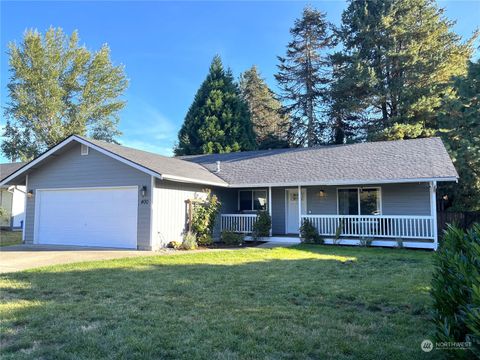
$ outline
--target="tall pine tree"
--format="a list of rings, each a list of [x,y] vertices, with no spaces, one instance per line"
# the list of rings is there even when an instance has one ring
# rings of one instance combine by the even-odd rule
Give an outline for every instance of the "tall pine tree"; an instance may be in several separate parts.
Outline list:
[[[459,184],[443,186],[453,203],[454,208],[461,211],[480,211],[480,60],[474,63],[470,61],[467,76],[457,78],[453,81],[455,97],[446,98],[441,108],[440,114],[441,135],[453,159],[459,174]]]
[[[460,36],[452,31],[453,22],[445,18],[442,9],[438,8],[433,0],[351,0],[349,6],[343,13],[340,33],[351,74],[351,81],[363,88],[357,101],[362,103],[370,121],[369,132],[370,136],[391,139],[402,137],[428,136],[438,127],[436,110],[440,105],[442,97],[451,87],[449,81],[451,77],[466,74],[466,62],[472,54],[472,40],[462,44]]]
[[[364,135],[363,126],[365,116],[362,111],[362,103],[357,100],[363,97],[362,91],[364,90],[362,86],[358,86],[352,79],[352,69],[341,52],[337,52],[331,56],[332,72],[332,81],[328,90],[326,103],[328,104],[327,116],[329,117],[330,137],[330,142],[334,144],[341,144],[355,142],[361,140]]]
[[[255,65],[253,67],[241,74],[239,83],[242,96],[245,101],[248,105],[256,137],[257,145],[261,148],[266,146],[275,147],[279,145],[285,145],[287,137],[288,123],[288,117],[281,113],[282,106],[279,100],[275,98],[273,91],[269,88],[265,81],[260,75]],[[277,145],[275,146],[273,139],[276,139]]]
[[[285,104],[285,111],[289,115],[291,122],[289,134],[292,142],[298,145],[314,146],[327,140],[325,134],[327,127],[326,120],[322,118],[322,103],[327,92],[327,88],[330,81],[330,63],[328,57],[324,52],[333,46],[333,39],[329,24],[326,20],[324,13],[307,6],[303,11],[302,17],[296,20],[290,31],[293,38],[288,45],[285,57],[278,57],[280,63],[278,67],[279,71],[275,76],[282,91],[281,97]]]
[[[198,90],[193,103],[190,107],[178,135],[178,143],[174,149],[175,155],[183,155],[230,152],[246,150],[251,150],[255,148],[255,136],[247,105],[244,100],[230,70],[225,70],[219,56],[215,56],[211,64],[207,77]]]

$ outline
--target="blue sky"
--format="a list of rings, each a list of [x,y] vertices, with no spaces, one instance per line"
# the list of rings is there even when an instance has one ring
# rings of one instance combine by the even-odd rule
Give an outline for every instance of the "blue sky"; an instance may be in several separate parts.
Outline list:
[[[120,128],[124,134],[119,140],[123,144],[170,156],[180,126],[198,88],[205,77],[211,60],[215,54],[221,55],[225,65],[231,67],[235,75],[256,64],[271,87],[276,90],[274,78],[277,62],[276,55],[284,55],[285,47],[290,38],[289,29],[307,2],[297,1],[267,2],[182,2],[151,1],[147,2],[101,1],[76,2],[72,1],[51,2],[1,1],[0,28],[1,53],[0,58],[0,103],[3,107],[8,100],[6,96],[6,86],[8,79],[8,58],[6,54],[8,41],[20,41],[26,28],[35,28],[43,32],[51,26],[63,28],[67,34],[78,28],[81,42],[93,51],[106,42],[110,46],[114,63],[124,65],[130,84],[125,96],[128,104],[121,114]],[[480,12],[480,1],[459,1],[439,1],[449,18],[457,20],[455,31],[467,39],[479,24]],[[338,25],[344,5],[344,1],[309,1],[312,5],[326,12],[330,21]],[[1,114],[0,126],[4,125],[5,119]],[[0,162],[6,162],[5,158],[0,155]]]

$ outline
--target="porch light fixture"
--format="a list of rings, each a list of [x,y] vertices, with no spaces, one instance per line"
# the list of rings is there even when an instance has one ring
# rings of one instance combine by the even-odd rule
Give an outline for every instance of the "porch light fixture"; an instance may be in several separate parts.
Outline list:
[[[322,198],[326,196],[326,192],[322,189],[320,190],[319,190],[318,194],[317,192],[318,197]]]
[[[34,190],[29,190],[27,193],[27,197],[30,198],[32,198],[34,194],[33,191]]]
[[[147,186],[145,185],[143,185],[141,189],[141,195],[142,197],[146,197],[147,190]]]

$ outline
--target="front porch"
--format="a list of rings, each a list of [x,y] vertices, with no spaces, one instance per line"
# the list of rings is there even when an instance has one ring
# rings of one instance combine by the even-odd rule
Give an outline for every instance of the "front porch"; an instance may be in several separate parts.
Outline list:
[[[258,211],[267,211],[272,219],[272,227],[270,231],[270,241],[287,242],[299,242],[299,226],[305,221],[310,221],[324,239],[326,244],[358,245],[367,238],[373,246],[397,247],[400,241],[404,247],[414,248],[437,249],[435,198],[435,183],[413,183],[411,184],[399,184],[336,186],[305,186],[259,189],[230,189],[230,201],[220,215],[220,229],[245,234],[248,241],[251,235]]]

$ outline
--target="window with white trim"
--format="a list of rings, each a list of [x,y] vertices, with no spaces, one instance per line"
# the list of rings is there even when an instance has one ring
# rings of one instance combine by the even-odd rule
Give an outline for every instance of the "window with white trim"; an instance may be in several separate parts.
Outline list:
[[[381,215],[381,195],[380,188],[375,187],[373,188],[343,188],[337,189],[338,207],[338,215]]]
[[[267,190],[239,190],[239,202],[238,200],[239,211],[263,211],[267,210]]]
[[[88,155],[89,151],[89,147],[87,145],[83,144],[81,144],[81,155]]]

